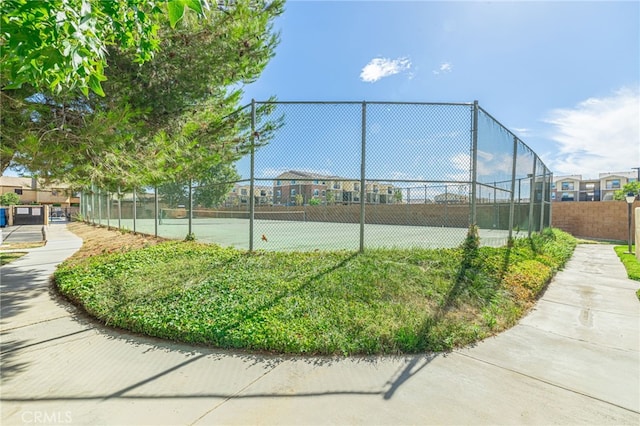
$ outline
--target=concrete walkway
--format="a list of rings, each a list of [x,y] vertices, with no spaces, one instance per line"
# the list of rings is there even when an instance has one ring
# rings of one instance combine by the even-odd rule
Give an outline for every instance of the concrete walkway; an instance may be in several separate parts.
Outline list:
[[[49,277],[57,264],[80,247],[81,242],[62,225],[49,225],[47,245],[1,269],[1,425],[30,424],[152,425],[261,424],[395,424],[640,424],[640,304],[634,294],[640,283],[629,280],[610,245],[581,245],[564,271],[560,272],[534,310],[515,327],[476,346],[444,354],[391,357],[349,358],[298,358],[250,355],[183,345],[115,331],[86,319],[50,292]]]

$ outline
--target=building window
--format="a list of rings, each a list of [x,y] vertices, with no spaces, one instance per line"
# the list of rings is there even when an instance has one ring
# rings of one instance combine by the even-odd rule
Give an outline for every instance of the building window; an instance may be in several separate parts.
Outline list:
[[[325,197],[326,196],[326,192],[324,189],[322,192],[322,197]]]
[[[281,186],[281,182],[282,184],[281,180],[277,180],[276,182],[276,186]]]
[[[320,196],[319,195],[319,190],[317,189],[316,188],[313,192],[314,197]]]
[[[562,197],[561,200],[564,201],[574,201],[574,194],[572,193],[568,193],[564,192],[566,193],[562,193]]]
[[[612,180],[607,180],[606,183],[606,189],[620,189],[620,180],[618,179],[614,179]]]
[[[574,183],[572,182],[562,182],[561,186],[561,190],[564,191],[570,191],[574,190]]]
[[[358,191],[360,190],[360,186],[359,183],[354,183],[354,191]]]
[[[247,190],[245,189],[241,189],[241,195],[247,195]]]
[[[58,190],[52,190],[51,192],[52,196],[56,197],[56,196],[60,195],[58,193]]]
[[[319,185],[319,181],[318,180],[314,180],[313,183],[317,185],[318,183]]]
[[[587,183],[585,186],[586,189],[591,190],[595,188],[595,184],[593,183]]]
[[[335,182],[333,185],[333,189],[340,189],[340,184],[339,182]]]
[[[264,197],[264,196],[268,195],[267,194],[266,190],[261,190],[260,192],[260,196]]]
[[[291,180],[290,183],[291,185],[295,185],[296,184],[296,180]]]
[[[554,192],[552,193],[551,194],[551,199],[554,200],[556,199],[556,193]]]
[[[276,195],[279,199],[281,196],[281,190],[277,190],[276,193]]]
[[[291,189],[291,193],[290,191],[291,196],[295,196],[296,194],[296,189]]]
[[[18,195],[22,195],[23,194],[23,190],[20,188],[16,188],[15,190],[14,188],[14,193]]]

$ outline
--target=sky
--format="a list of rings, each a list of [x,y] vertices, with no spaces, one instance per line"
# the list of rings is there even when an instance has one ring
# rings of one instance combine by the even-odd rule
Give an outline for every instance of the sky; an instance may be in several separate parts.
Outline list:
[[[314,1],[288,0],[284,14],[274,22],[281,39],[274,56],[257,81],[245,87],[244,102],[265,100],[272,96],[281,101],[368,101],[469,103],[477,100],[480,106],[528,145],[556,176],[578,174],[586,178],[597,178],[599,173],[629,171],[640,165],[640,1],[528,1]],[[264,177],[279,171],[297,167],[320,172],[339,173],[338,163],[353,163],[343,158],[339,144],[328,147],[326,140],[344,132],[357,137],[358,127],[339,128],[341,113],[331,112],[319,121],[332,123],[327,134],[317,126],[304,140],[296,139],[296,147],[312,159],[311,164],[298,164],[292,159],[261,165]],[[427,170],[420,170],[428,160],[424,155],[405,150],[412,136],[408,133],[386,141],[386,151],[391,157],[400,150],[411,155],[404,162],[413,164],[411,171],[380,165],[388,177],[431,178]],[[376,125],[404,128],[406,115],[401,111],[378,122],[366,122],[370,129]],[[455,163],[462,154],[454,150],[437,161]],[[497,157],[501,155],[487,151],[480,156]],[[312,157],[314,151],[324,151],[324,157]],[[442,134],[453,135],[455,129],[443,129]],[[448,149],[444,142],[438,149]]]

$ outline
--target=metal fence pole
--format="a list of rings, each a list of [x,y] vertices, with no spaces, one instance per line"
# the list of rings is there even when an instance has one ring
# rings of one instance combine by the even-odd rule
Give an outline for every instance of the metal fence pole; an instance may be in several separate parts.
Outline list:
[[[517,159],[518,139],[514,135],[513,142],[512,170],[511,183],[510,205],[509,209],[508,240],[511,241],[513,236],[514,218],[515,206],[515,182],[517,169],[516,168]]]
[[[111,197],[110,192],[107,192],[106,195],[106,203],[107,223],[107,228],[110,229],[111,208]]]
[[[530,195],[529,206],[528,229],[528,237],[530,238],[533,231],[533,221],[535,190],[536,168],[537,157],[534,155],[533,167],[530,182]]]
[[[549,198],[550,198],[548,203],[549,205],[549,226],[551,229],[552,225],[552,213],[553,205],[551,199],[551,187],[553,183],[553,174],[554,173],[550,172],[549,177]],[[640,169],[639,172],[640,174]]]
[[[119,186],[118,188],[118,229],[122,229],[121,223],[122,215],[122,207],[121,202],[122,194]]]
[[[191,237],[192,231],[193,208],[193,183],[192,179],[189,179],[188,183],[189,187],[188,194],[188,236]]]
[[[157,186],[154,186],[154,233],[155,237],[158,237],[158,224],[159,212],[158,193]]]
[[[470,225],[476,225],[477,221],[476,201],[477,181],[477,163],[478,141],[478,101],[476,100],[473,105],[472,139],[472,155],[471,186],[472,184],[471,193],[471,200]]]
[[[136,234],[136,226],[137,208],[137,195],[135,187],[133,190],[133,233]]]
[[[96,190],[95,185],[92,184],[91,197],[91,221],[95,226],[95,210],[96,212],[95,205],[95,194]]]
[[[101,226],[102,222],[102,214],[101,191],[100,189],[97,190],[98,202],[98,222]]]
[[[539,231],[542,231],[544,228],[545,208],[546,186],[547,179],[546,176],[547,176],[546,171],[547,173],[546,167],[544,170],[543,168],[543,173],[541,195],[541,199],[540,224]]]
[[[360,192],[360,224],[359,247],[359,253],[364,253],[365,214],[365,195],[366,193],[365,188],[366,180],[365,182],[366,164],[366,102],[362,101],[361,135],[361,161]]]
[[[250,199],[249,205],[250,209],[249,220],[249,251],[253,253],[254,247],[254,228],[255,206],[255,199],[254,195],[255,185],[255,144],[256,122],[256,104],[255,99],[252,99],[251,106],[251,133],[250,140],[251,144],[250,159]]]

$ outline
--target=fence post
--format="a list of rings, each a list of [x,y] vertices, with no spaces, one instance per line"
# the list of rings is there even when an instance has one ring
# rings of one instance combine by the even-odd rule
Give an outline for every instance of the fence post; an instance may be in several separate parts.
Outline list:
[[[121,223],[122,215],[121,201],[122,195],[120,187],[118,187],[118,229],[122,229]]]
[[[534,202],[535,194],[536,165],[537,161],[537,157],[538,156],[534,155],[533,167],[530,182],[530,189],[529,206],[528,229],[528,237],[530,238],[533,231],[532,229],[533,225]]]
[[[102,225],[102,210],[101,195],[101,191],[98,187],[97,191],[98,203],[98,224],[101,225]]]
[[[136,234],[136,227],[137,209],[137,193],[135,187],[133,190],[133,233]]]
[[[511,188],[510,202],[509,219],[508,241],[511,242],[513,235],[514,220],[515,204],[515,183],[517,168],[516,169],[517,158],[518,144],[518,140],[515,135],[513,138],[513,148],[512,165]]]
[[[539,232],[541,232],[544,228],[545,207],[546,187],[547,177],[546,179],[547,174],[546,173],[547,171],[545,167],[543,170],[542,180],[541,197],[541,202],[540,223]]]
[[[158,235],[158,226],[159,212],[158,193],[157,186],[154,186],[154,234],[157,239]]]
[[[188,236],[191,237],[192,231],[193,208],[193,182],[191,178],[190,178],[188,182],[189,187],[188,196]]]
[[[553,183],[553,174],[551,171],[549,174],[549,203],[548,201],[549,207],[549,217],[548,221],[550,229],[552,226],[552,212],[553,206],[551,198],[551,191]]]
[[[254,247],[254,228],[255,206],[255,199],[254,195],[255,183],[255,144],[256,122],[256,103],[255,99],[252,99],[251,104],[251,130],[250,141],[251,145],[250,156],[250,196],[249,205],[250,209],[249,216],[249,251],[253,253]]]
[[[96,214],[95,201],[95,196],[96,188],[94,184],[92,184],[91,195],[91,221],[94,225],[96,224],[95,219]]]
[[[107,192],[106,195],[106,201],[107,225],[107,229],[110,229],[111,208],[111,197],[110,192]]]
[[[359,252],[364,253],[364,243],[365,221],[365,197],[366,193],[365,189],[366,179],[365,181],[366,165],[366,101],[362,101],[361,135],[361,165],[360,188],[360,224],[359,247]]]
[[[476,225],[477,221],[476,201],[477,181],[477,170],[478,124],[478,101],[475,99],[473,106],[472,138],[472,152],[471,189],[471,202],[470,225]]]

